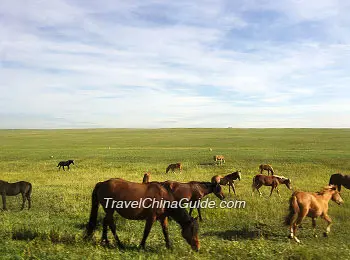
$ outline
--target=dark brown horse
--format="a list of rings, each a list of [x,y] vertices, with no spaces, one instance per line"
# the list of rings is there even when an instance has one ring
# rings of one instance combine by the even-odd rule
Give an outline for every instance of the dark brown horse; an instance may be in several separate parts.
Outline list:
[[[234,183],[235,180],[241,180],[241,172],[239,171],[235,171],[237,172],[234,172],[225,176],[224,177],[220,175],[216,175],[212,177],[211,182],[214,183],[218,183],[221,185],[228,185],[229,187],[229,194],[230,192],[230,187],[232,187],[232,189],[235,195],[236,195]]]
[[[281,176],[273,175],[275,176],[270,176],[259,174],[255,176],[254,175],[252,186],[252,194],[254,193],[255,189],[258,190],[260,196],[262,195],[259,189],[262,186],[269,186],[273,187],[271,189],[270,196],[271,196],[274,189],[276,189],[276,191],[280,197],[278,186],[280,184],[285,184],[287,188],[291,190],[291,180],[285,177]]]
[[[262,174],[265,169],[268,173],[269,176],[271,172],[271,175],[274,175],[274,171],[271,165],[267,164],[263,164],[259,165],[260,174]]]
[[[31,200],[32,184],[28,182],[22,181],[17,182],[15,183],[11,183],[4,181],[0,180],[0,193],[2,197],[3,205],[3,210],[7,210],[6,203],[6,196],[14,196],[19,194],[20,192],[22,195],[22,205],[21,210],[23,210],[25,205],[26,200],[28,200],[28,209],[30,209],[31,205]]]
[[[350,175],[344,175],[340,173],[336,173],[336,174],[331,175],[329,182],[329,185],[336,185],[338,189],[339,193],[341,190],[341,186],[343,186],[348,189],[350,189]]]
[[[316,224],[316,218],[320,216],[328,223],[324,236],[328,236],[332,222],[331,218],[328,215],[328,204],[329,200],[333,200],[335,202],[340,205],[343,201],[340,194],[337,190],[336,186],[332,185],[324,187],[321,191],[316,193],[312,192],[306,192],[298,191],[293,193],[290,199],[289,204],[289,213],[285,219],[285,224],[290,226],[290,234],[289,238],[293,239],[299,243],[300,241],[296,236],[297,226],[301,224],[302,220],[307,216],[312,218],[312,223],[314,235],[316,238],[317,236],[315,232]]]
[[[171,172],[175,172],[176,169],[179,169],[180,173],[182,172],[182,163],[178,162],[178,163],[168,165],[168,167],[166,169],[166,173],[170,172],[168,171],[171,170],[173,171]]]
[[[59,167],[59,169],[58,169],[59,171],[62,166],[63,170],[65,170],[64,168],[65,166],[68,167],[68,171],[70,169],[69,165],[72,164],[74,165],[74,160],[70,160],[66,161],[62,161],[58,163],[57,167]]]
[[[178,206],[173,207],[173,202],[176,202],[172,193],[159,183],[153,182],[144,184],[131,182],[120,179],[111,179],[106,181],[97,183],[92,194],[92,204],[90,218],[87,227],[86,238],[91,237],[96,226],[98,209],[100,203],[106,214],[103,221],[103,227],[102,242],[109,244],[107,236],[107,228],[110,228],[119,247],[123,247],[116,232],[116,226],[113,220],[113,214],[115,210],[124,218],[135,220],[146,220],[146,223],[142,240],[140,244],[141,248],[145,248],[145,243],[154,222],[158,219],[161,224],[167,248],[171,247],[168,232],[168,216],[173,219],[181,226],[183,238],[191,245],[192,249],[198,251],[199,247],[198,232],[198,221],[190,216],[185,209]],[[141,201],[136,207],[124,204],[121,206],[114,206],[114,202],[121,203],[137,203]],[[162,205],[161,201],[169,202]]]
[[[146,172],[144,175],[142,183],[149,183],[150,181],[150,172]]]
[[[205,196],[213,192],[219,199],[223,200],[225,197],[222,191],[221,187],[218,183],[204,182],[192,181],[187,183],[183,183],[172,181],[163,182],[163,185],[171,190],[174,194],[175,200],[180,201],[183,199],[187,201],[193,203],[200,200]],[[199,220],[202,221],[202,219],[199,202],[197,206]],[[192,206],[189,213],[191,215],[193,210]]]

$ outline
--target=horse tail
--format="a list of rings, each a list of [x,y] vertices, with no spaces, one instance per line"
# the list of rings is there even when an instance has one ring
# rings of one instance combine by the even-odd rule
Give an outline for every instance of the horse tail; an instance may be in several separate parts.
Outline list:
[[[29,197],[31,196],[32,190],[32,184],[30,183],[28,183],[28,189],[26,193],[26,196]]]
[[[89,221],[86,228],[86,233],[85,238],[90,238],[92,235],[96,226],[98,211],[99,203],[97,194],[100,183],[97,183],[92,193],[92,198],[91,211]]]
[[[271,166],[270,166],[272,174],[273,176],[275,172],[274,171],[273,167]]]
[[[298,205],[296,196],[293,194],[289,201],[289,212],[287,216],[286,216],[284,221],[285,225],[291,225],[293,216],[296,214],[298,214],[300,211],[299,205]]]
[[[254,176],[253,178],[252,187],[253,193],[256,187],[256,182],[255,184],[256,178],[258,176]]]

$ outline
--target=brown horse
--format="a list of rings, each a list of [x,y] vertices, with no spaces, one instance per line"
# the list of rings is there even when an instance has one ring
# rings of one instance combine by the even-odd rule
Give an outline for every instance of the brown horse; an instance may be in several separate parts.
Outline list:
[[[11,183],[4,181],[0,180],[0,193],[2,197],[3,206],[3,210],[7,210],[6,203],[6,196],[14,196],[19,194],[20,192],[22,195],[22,205],[21,210],[23,210],[25,205],[26,200],[28,200],[28,209],[30,209],[31,205],[31,200],[32,184],[28,182],[22,181],[17,182],[15,183]]]
[[[183,183],[172,181],[163,182],[163,185],[172,191],[176,200],[180,202],[183,198],[187,202],[191,202],[193,203],[200,200],[205,196],[213,192],[219,199],[223,200],[225,197],[222,191],[221,186],[217,183],[204,182],[192,181],[187,183]],[[199,220],[202,221],[202,219],[199,202],[196,208],[198,212]],[[191,215],[193,210],[191,206],[189,214]]]
[[[166,169],[166,173],[168,173],[170,169],[171,170],[173,171],[171,172],[175,172],[176,169],[179,169],[180,173],[182,172],[182,163],[180,162],[177,163],[168,165],[168,167]]]
[[[229,194],[230,192],[230,187],[232,187],[232,189],[235,195],[236,195],[234,183],[235,180],[241,180],[241,171],[237,171],[235,172],[234,172],[225,176],[224,177],[220,175],[216,175],[212,177],[211,182],[214,183],[219,183],[219,184],[224,186],[227,185],[229,186]]]
[[[149,183],[150,181],[150,172],[146,172],[144,175],[143,179],[143,183]]]
[[[252,186],[252,196],[256,188],[256,190],[258,190],[260,196],[262,196],[261,192],[260,192],[259,188],[264,185],[265,186],[269,186],[273,187],[271,189],[270,196],[271,196],[274,189],[276,189],[276,191],[280,197],[279,189],[278,191],[278,185],[281,184],[285,184],[287,188],[291,190],[291,180],[285,177],[281,176],[273,175],[275,176],[270,176],[259,174],[255,176],[254,175]]]
[[[316,218],[320,216],[328,223],[324,236],[328,236],[332,222],[331,218],[328,215],[328,203],[330,199],[340,205],[343,201],[339,193],[334,185],[324,187],[322,191],[316,193],[312,192],[306,192],[298,191],[293,193],[290,199],[289,206],[289,214],[285,218],[285,224],[290,226],[290,234],[289,238],[293,239],[299,243],[300,241],[296,236],[296,232],[297,226],[301,224],[302,220],[307,216],[312,218],[312,223],[314,235],[316,238],[317,236],[315,232],[316,224]]]
[[[263,164],[259,165],[260,174],[262,174],[264,169],[265,170],[269,173],[268,174],[269,176],[271,171],[271,175],[274,175],[274,171],[271,165],[267,164]]]
[[[92,193],[92,204],[90,217],[86,232],[85,238],[90,238],[96,226],[99,203],[101,204],[106,214],[103,221],[103,227],[102,242],[109,244],[107,236],[107,228],[110,228],[119,247],[123,247],[116,232],[116,226],[113,220],[113,214],[115,210],[124,218],[135,220],[146,220],[144,232],[140,247],[145,249],[145,243],[153,224],[156,220],[160,221],[165,239],[166,247],[170,248],[170,242],[168,232],[168,216],[173,219],[181,226],[183,238],[191,245],[192,249],[198,251],[199,247],[198,232],[198,221],[190,216],[185,209],[178,206],[173,207],[174,197],[172,193],[160,184],[154,182],[143,184],[126,181],[122,179],[111,179],[106,181],[97,183]],[[142,201],[137,207],[126,206],[126,203],[136,203]],[[122,206],[114,207],[114,202],[121,203],[125,203]],[[170,202],[167,204],[162,204],[161,201]],[[111,204],[106,202],[110,200],[114,200]]]
[[[345,188],[350,189],[350,175],[344,175],[340,173],[335,174],[331,175],[329,182],[329,185],[336,185],[338,189],[339,193],[341,190],[341,186],[342,184]]]
[[[219,162],[220,166],[222,163],[225,163],[225,157],[222,155],[217,155],[213,156],[213,160],[216,162]]]

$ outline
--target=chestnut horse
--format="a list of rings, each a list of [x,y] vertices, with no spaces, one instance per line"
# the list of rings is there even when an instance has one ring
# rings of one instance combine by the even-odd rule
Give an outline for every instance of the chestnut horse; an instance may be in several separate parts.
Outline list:
[[[229,194],[230,192],[230,187],[232,187],[232,189],[235,195],[236,195],[234,183],[234,180],[241,180],[241,171],[237,171],[235,172],[234,172],[225,176],[224,177],[220,175],[216,175],[212,177],[211,182],[214,183],[219,183],[219,184],[224,186],[227,185],[229,186]]]
[[[0,180],[0,194],[2,197],[3,206],[3,210],[7,210],[6,203],[6,196],[13,196],[18,195],[20,192],[22,196],[22,203],[21,210],[23,210],[25,205],[26,200],[28,200],[28,209],[30,209],[31,205],[31,200],[32,184],[28,182],[24,181],[14,182],[16,183],[11,183],[4,181]]]
[[[173,171],[171,172],[175,172],[176,169],[179,169],[180,173],[182,172],[182,163],[180,162],[177,163],[168,165],[168,167],[166,169],[166,173],[168,173],[170,169],[171,170]]]
[[[254,175],[252,186],[252,196],[256,188],[257,192],[258,191],[260,196],[262,196],[261,192],[260,192],[259,188],[264,185],[265,186],[269,186],[273,187],[271,189],[270,196],[271,196],[274,189],[276,189],[276,191],[280,197],[280,195],[278,187],[279,184],[285,184],[287,188],[291,190],[291,180],[283,176],[279,176],[275,175],[274,176],[270,176],[259,174],[255,176]]]
[[[205,196],[211,193],[213,193],[222,201],[225,197],[222,192],[222,188],[218,183],[204,182],[192,181],[187,183],[183,183],[172,181],[167,181],[162,183],[166,187],[172,191],[176,200],[179,201],[184,199],[188,202],[195,202],[201,200]],[[201,222],[202,219],[199,202],[197,208],[199,219]],[[194,207],[190,207],[190,211],[189,213],[191,216]]]
[[[274,175],[274,171],[271,165],[267,164],[263,164],[259,165],[260,174],[262,174],[264,169],[265,170],[269,173],[268,174],[269,176],[271,171],[271,175]]]
[[[329,185],[336,185],[338,189],[339,193],[341,190],[341,186],[342,184],[345,188],[350,189],[350,175],[344,175],[340,173],[335,174],[331,175],[329,182]]]
[[[222,155],[215,155],[214,157],[213,155],[213,160],[216,162],[220,161],[219,162],[219,164],[225,163],[225,157]]]
[[[170,249],[170,242],[168,232],[168,217],[174,219],[181,227],[183,237],[192,248],[194,250],[198,251],[199,247],[198,232],[199,228],[197,219],[192,218],[185,209],[178,206],[173,208],[174,197],[173,194],[159,183],[154,182],[143,184],[126,181],[122,179],[117,178],[97,183],[92,193],[92,204],[90,216],[86,231],[86,239],[91,237],[96,227],[97,217],[99,204],[101,204],[106,214],[103,220],[103,225],[102,242],[109,244],[107,236],[107,228],[110,228],[119,247],[124,248],[116,232],[116,226],[113,220],[113,214],[115,210],[124,218],[135,220],[146,220],[146,223],[142,240],[140,244],[140,248],[145,248],[145,243],[153,224],[156,220],[160,221],[165,239],[166,247]],[[114,207],[114,202],[128,202],[137,203],[143,201],[136,207],[129,207],[125,205],[122,207]],[[159,203],[162,201],[170,202],[167,204]],[[108,203],[108,199],[113,200],[113,203]]]
[[[312,218],[312,223],[314,236],[317,237],[315,232],[316,226],[316,218],[320,216],[328,223],[324,236],[328,236],[332,222],[331,218],[328,215],[328,204],[329,200],[333,200],[335,202],[340,205],[343,201],[337,188],[333,185],[324,187],[322,191],[316,193],[312,192],[307,192],[297,191],[293,193],[290,199],[289,204],[289,214],[285,218],[285,224],[290,226],[290,234],[289,238],[293,239],[300,244],[300,240],[296,236],[296,232],[297,226],[301,224],[302,220],[307,216]]]
[[[146,172],[144,175],[142,184],[143,183],[149,183],[150,181],[150,172]]]

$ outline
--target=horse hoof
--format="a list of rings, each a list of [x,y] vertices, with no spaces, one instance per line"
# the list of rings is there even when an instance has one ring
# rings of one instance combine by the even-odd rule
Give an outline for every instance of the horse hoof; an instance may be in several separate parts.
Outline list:
[[[298,243],[300,243],[300,240],[298,238],[294,237],[295,241]]]
[[[324,232],[323,235],[324,237],[328,237],[328,233],[326,232]]]
[[[294,237],[291,233],[288,237],[289,239],[293,239]]]
[[[317,238],[319,236],[316,234],[314,234],[314,237]]]

